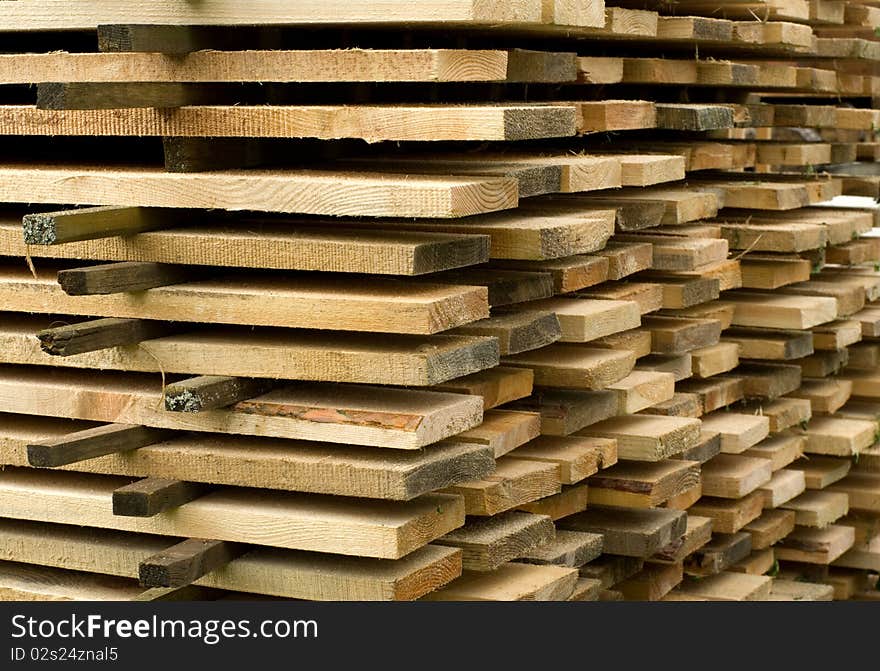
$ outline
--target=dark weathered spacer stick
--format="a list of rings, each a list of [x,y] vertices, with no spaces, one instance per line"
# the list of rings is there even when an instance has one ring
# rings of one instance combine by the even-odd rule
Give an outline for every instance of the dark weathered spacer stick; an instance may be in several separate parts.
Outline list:
[[[136,319],[112,318],[103,318],[39,331],[36,335],[41,344],[41,349],[48,354],[60,356],[69,356],[119,346],[136,344],[142,341],[164,336],[175,332],[179,329],[170,323]]]
[[[199,376],[166,385],[164,397],[166,411],[194,413],[225,407],[266,393],[273,387],[273,383],[265,380],[222,376]]]
[[[151,24],[109,24],[97,26],[98,47],[101,52],[155,52],[180,55],[207,49],[224,50],[270,49],[281,48],[281,31],[276,27],[248,27],[242,26],[235,30],[229,30],[219,26],[156,25]]]
[[[68,295],[102,295],[138,291],[185,282],[195,277],[194,272],[186,267],[159,263],[131,261],[127,261],[58,271],[57,279],[59,284]]]
[[[210,85],[174,82],[112,82],[108,83],[42,83],[37,85],[37,108],[47,110],[85,110],[139,108],[172,108],[190,105],[201,105],[227,102],[231,100],[232,90],[221,85]]]
[[[136,449],[168,439],[173,435],[173,431],[133,425],[117,424],[110,424],[76,432],[60,437],[27,446],[28,463],[33,467],[59,467],[102,456]]]
[[[140,584],[145,587],[182,587],[190,584],[208,573],[221,567],[245,553],[249,549],[247,545],[214,540],[189,539],[143,560],[139,565],[139,574]]]
[[[178,507],[195,499],[213,490],[212,485],[149,477],[114,490],[112,497],[113,514],[120,516],[143,517],[152,517],[167,509]]]
[[[98,206],[70,210],[29,214],[25,215],[22,220],[24,243],[36,245],[51,245],[125,235],[175,226],[185,218],[193,218],[187,211],[164,208]]]
[[[163,146],[165,170],[169,172],[198,172],[255,167],[270,163],[281,155],[277,150],[279,145],[252,138],[206,138],[184,137],[163,137]]]

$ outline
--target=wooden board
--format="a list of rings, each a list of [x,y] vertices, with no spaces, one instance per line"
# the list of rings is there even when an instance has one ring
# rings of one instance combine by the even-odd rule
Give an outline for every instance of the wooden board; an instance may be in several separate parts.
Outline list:
[[[634,371],[617,382],[607,385],[607,389],[616,393],[618,397],[618,413],[622,415],[635,413],[672,398],[674,391],[675,380],[673,374],[661,372],[643,371]]]
[[[555,294],[561,294],[572,292],[599,284],[607,280],[608,274],[609,262],[607,258],[599,256],[592,256],[584,254],[557,259],[542,261],[499,260],[494,262],[493,266],[539,272],[548,272],[553,276]]]
[[[0,170],[3,185],[0,196],[6,202],[77,203],[96,205],[115,205],[120,202],[147,207],[206,208],[333,215],[452,218],[512,208],[517,205],[517,181],[509,178],[463,178],[370,173],[297,171],[293,170],[195,173],[166,173],[160,169],[140,167],[105,169],[80,166],[64,167],[34,164],[16,166],[8,164]],[[347,195],[339,198],[340,188]]]
[[[617,395],[608,391],[597,392],[549,389],[540,389],[530,397],[513,403],[509,407],[514,409],[538,412],[541,416],[541,431],[543,435],[558,436],[567,436],[582,428],[616,415],[618,406]]]
[[[764,497],[764,509],[778,508],[805,491],[805,479],[802,471],[791,469],[781,469],[774,472],[770,480],[759,488]]]
[[[698,502],[689,508],[689,512],[699,516],[709,517],[713,519],[713,531],[719,533],[735,533],[739,531],[746,525],[760,516],[762,511],[763,497],[760,492],[756,492],[739,499],[723,499],[704,497]]]
[[[557,315],[562,331],[561,342],[585,342],[640,326],[640,314],[639,305],[632,301],[605,300],[580,297],[557,297],[524,303],[523,308],[553,312]]]
[[[731,534],[715,534],[710,541],[699,548],[685,560],[685,572],[692,576],[708,576],[715,575],[732,568],[738,562],[746,558],[751,551],[751,536],[744,531]]]
[[[533,389],[533,373],[527,369],[511,368],[499,366],[492,368],[432,386],[433,390],[482,396],[484,411],[529,396]]]
[[[462,222],[455,219],[426,221],[410,220],[364,219],[346,220],[346,225],[370,229],[385,229],[389,228],[427,232],[443,232],[468,235],[475,234],[488,235],[491,241],[490,258],[495,259],[534,260],[557,259],[596,251],[603,248],[614,230],[615,210],[592,209],[589,213],[549,216],[539,213],[534,215],[525,210],[495,213],[484,217],[466,219]],[[331,226],[336,224],[331,220],[324,223]]]
[[[142,599],[146,591],[136,581],[90,573],[70,571],[2,561],[0,565],[0,597],[7,601],[39,602],[44,601],[92,601],[96,602],[117,601],[134,601]],[[203,592],[190,596],[204,599],[209,597]]]
[[[449,533],[435,541],[436,544],[454,547],[461,549],[464,570],[493,571],[503,564],[553,540],[555,533],[555,529],[549,517],[513,511],[486,518],[471,519],[464,526]]]
[[[615,589],[621,592],[626,600],[633,601],[658,601],[682,581],[682,567],[678,564],[647,564],[640,573],[615,585]]]
[[[83,53],[59,52],[5,55],[0,60],[0,82],[7,84],[53,83],[59,79],[58,72],[64,70],[64,82],[94,83],[123,82],[336,82],[403,82],[570,81],[576,78],[575,60],[568,54],[546,54],[522,50],[504,51],[436,49],[337,49],[315,50],[248,49],[244,51],[207,49],[195,50],[170,58],[157,48],[158,26],[154,26],[152,44],[147,52]]]
[[[770,431],[774,434],[811,419],[812,413],[809,401],[802,399],[779,398],[771,401],[753,402],[744,406],[744,411],[757,413],[768,417],[770,424]]]
[[[503,364],[507,366],[528,368],[534,371],[536,385],[542,386],[594,390],[601,390],[629,375],[635,363],[635,357],[632,352],[625,350],[616,350],[586,347],[578,344],[556,344],[541,349],[503,358]]]
[[[770,460],[740,455],[720,454],[704,464],[701,469],[701,476],[703,493],[708,496],[723,498],[740,498],[747,495],[770,480],[772,473]]]
[[[554,522],[582,511],[586,510],[588,503],[588,486],[583,483],[570,486],[563,486],[560,493],[546,496],[533,502],[519,505],[516,509],[536,514],[549,516]]]
[[[712,412],[742,399],[744,395],[743,383],[740,378],[730,377],[717,377],[704,380],[688,380],[677,386],[684,392],[695,394],[700,400],[703,414]]]
[[[139,345],[114,347],[77,355],[58,357],[43,352],[34,334],[52,324],[51,318],[6,313],[0,320],[0,361],[6,363],[143,372],[262,377],[282,379],[422,386],[442,383],[491,367],[497,360],[494,344],[489,338],[461,336],[382,336],[337,332],[321,334],[299,330],[217,328],[200,330],[143,341]],[[529,383],[523,389],[525,396],[532,391]],[[452,390],[455,385],[450,382],[443,389]],[[496,368],[483,372],[489,376]]]
[[[840,379],[804,379],[799,388],[790,392],[790,396],[810,400],[813,413],[833,413],[846,403],[852,392],[853,384],[850,380]]]
[[[744,456],[766,459],[770,461],[772,470],[778,470],[794,463],[803,456],[806,441],[804,437],[786,432],[769,437],[743,453]]]
[[[314,228],[254,222],[245,227],[222,223],[180,227],[159,231],[150,231],[124,237],[110,237],[58,245],[25,245],[22,240],[21,222],[5,215],[0,221],[0,253],[10,256],[24,256],[118,261],[134,261],[221,266],[250,266],[268,269],[301,270],[319,270],[333,272],[360,272],[373,274],[418,275],[488,261],[488,236],[419,232]]]
[[[671,317],[664,317],[646,316],[643,320],[643,326],[652,333],[652,348],[655,353],[670,354],[681,354],[697,348],[709,346],[716,344],[720,338],[721,324],[718,320]]]
[[[0,409],[5,412],[73,418],[102,422],[142,425],[217,433],[231,433],[391,447],[417,449],[477,426],[482,420],[482,399],[472,396],[399,389],[336,385],[332,387],[301,385],[282,389],[237,405],[232,408],[193,414],[164,412],[161,405],[161,378],[154,376],[119,375],[106,373],[99,377],[79,371],[48,372],[20,367],[0,368]]]
[[[827,491],[810,490],[785,503],[782,507],[796,512],[796,521],[799,526],[811,527],[821,529],[837,520],[848,512],[848,495],[843,493]]]
[[[739,344],[739,354],[743,359],[784,360],[799,359],[813,353],[812,334],[801,331],[786,331],[755,329],[743,329],[736,328],[723,331],[722,340]]]
[[[758,550],[770,547],[788,535],[795,527],[795,515],[794,511],[779,509],[766,510],[757,518],[746,525],[743,529],[751,534],[753,549]]]
[[[798,528],[781,541],[775,550],[778,558],[782,560],[802,562],[812,564],[829,564],[840,556],[853,545],[854,537],[852,528],[838,525],[830,525],[823,529]]]
[[[767,363],[742,363],[736,370],[736,378],[740,380],[746,397],[773,400],[784,394],[798,395],[795,392],[802,383],[801,376],[801,367],[794,365],[766,364]]]
[[[764,576],[756,576],[732,572],[723,572],[714,576],[684,581],[677,591],[681,593],[685,599],[694,598],[699,600],[718,601],[763,601],[770,595],[773,582],[771,578]]]
[[[732,412],[715,412],[701,418],[703,430],[717,432],[721,435],[721,448],[723,453],[732,454],[740,454],[767,437],[769,430],[769,419],[759,415],[748,415]]]
[[[488,317],[487,290],[483,287],[414,283],[408,286],[400,281],[380,278],[361,279],[355,284],[345,278],[304,276],[295,279],[267,276],[249,278],[246,285],[230,279],[197,281],[130,294],[116,294],[104,296],[68,296],[57,284],[49,269],[43,269],[39,278],[33,278],[25,266],[0,268],[0,293],[6,309],[32,312],[202,322],[362,331],[381,331],[385,329],[406,333],[433,333]]]
[[[375,601],[416,599],[457,577],[461,572],[461,552],[456,549],[429,545],[398,560],[392,561],[331,555],[265,547],[254,548],[244,555],[232,561],[221,571],[214,571],[196,581],[196,585],[220,589],[298,599],[323,600],[354,600]],[[174,539],[147,534],[6,519],[0,522],[0,555],[3,559],[68,569],[136,578],[139,561],[170,546]]]
[[[562,437],[545,435],[532,440],[512,452],[511,456],[515,458],[555,464],[559,466],[560,482],[564,485],[575,484],[594,474],[601,468],[607,468],[617,462],[617,445],[615,440],[610,439],[573,436]]]
[[[485,479],[458,484],[442,491],[463,497],[465,509],[468,515],[491,516],[560,492],[559,467],[555,464],[516,459],[508,455],[497,459],[495,472]]]
[[[429,601],[554,601],[567,599],[574,589],[579,572],[575,569],[549,565],[536,565],[510,562],[491,572],[464,572],[462,576],[443,588],[427,595],[423,599]]]
[[[670,498],[696,485],[700,480],[700,465],[696,462],[673,459],[656,462],[621,462],[589,478],[589,501],[591,505],[628,507],[633,508],[650,508],[659,506]]]
[[[669,457],[693,446],[699,441],[701,424],[698,420],[687,418],[644,415],[634,415],[610,419],[590,426],[578,432],[577,435],[613,438],[618,441],[618,458],[638,461],[658,461]]]
[[[594,533],[601,533],[604,537],[604,552],[617,555],[644,558],[649,557],[675,540],[683,536],[686,530],[686,513],[659,509],[604,508],[596,507],[561,521],[558,526],[563,529]]]
[[[219,105],[134,107],[126,109],[44,109],[21,105],[4,105],[0,112],[0,135],[148,136],[167,137],[220,137],[311,138],[326,140],[354,137],[368,142],[389,141],[414,141],[519,140],[569,136],[575,133],[576,109],[572,106],[528,106],[524,105],[460,106],[448,107],[431,105],[347,106],[279,106]],[[465,168],[460,174],[470,174]]]
[[[687,527],[684,535],[651,557],[650,562],[681,562],[699,548],[709,542],[712,537],[712,519],[692,515],[687,515]]]
[[[645,414],[653,414],[671,416],[699,418],[703,413],[703,409],[699,396],[695,394],[681,392],[673,394],[673,397],[669,400],[655,405],[642,411]]]
[[[8,517],[36,521],[80,525],[174,536],[210,538],[337,554],[390,558],[402,557],[464,523],[464,505],[460,497],[431,493],[410,502],[392,504],[311,495],[228,488],[211,493],[172,512],[165,512],[150,518],[113,516],[110,503],[113,489],[127,483],[125,478],[9,468],[0,476],[0,495],[5,501],[3,507]]]
[[[540,417],[537,413],[492,409],[484,412],[483,421],[479,426],[455,435],[455,442],[474,443],[491,447],[496,458],[509,452],[537,437],[540,433]]]
[[[575,568],[581,566],[601,556],[604,538],[599,534],[562,530],[557,530],[555,537],[551,540],[522,555],[521,561],[534,564],[553,564]]]
[[[847,475],[843,478],[827,487],[827,491],[841,492],[847,494],[849,498],[849,506],[852,511],[866,513],[872,515],[880,512],[880,475],[872,473],[865,473],[855,472]]]
[[[60,467],[66,470],[134,477],[155,477],[243,487],[251,487],[381,499],[407,500],[448,485],[489,475],[495,468],[493,451],[486,446],[453,442],[441,443],[421,451],[392,451],[306,442],[201,434],[181,434],[124,454],[117,453]],[[90,423],[17,415],[2,415],[3,420],[0,435],[0,463],[12,466],[28,466],[27,445],[58,438],[88,427]]]
[[[584,9],[568,3],[552,3],[548,5],[529,0],[511,4],[494,2],[486,3],[463,0],[445,1],[415,10],[412,6],[396,0],[379,7],[353,5],[335,0],[328,2],[303,2],[293,10],[277,0],[258,0],[244,9],[226,0],[212,0],[196,8],[181,7],[174,2],[155,3],[144,17],[151,23],[162,25],[310,25],[347,23],[360,24],[453,24],[478,25],[519,24],[604,27],[605,17],[601,5]],[[79,0],[70,4],[58,2],[36,3],[31,0],[25,0],[22,5],[4,12],[4,29],[20,31],[65,30],[93,30],[100,24],[123,24],[143,8],[136,4],[97,7]]]
[[[801,470],[804,474],[806,487],[810,489],[823,489],[845,477],[849,472],[852,465],[850,461],[831,457],[812,456],[808,459],[800,460],[792,464],[791,468],[795,470]]]
[[[836,300],[828,297],[788,296],[739,292],[732,292],[725,295],[725,300],[734,304],[735,308],[733,323],[737,326],[801,330],[831,321],[838,316]]]
[[[698,378],[708,378],[734,369],[739,364],[739,347],[737,343],[724,342],[710,346],[696,349],[691,352],[694,376]]]
[[[809,423],[804,432],[806,439],[805,451],[809,454],[848,457],[857,455],[862,450],[874,444],[877,430],[875,422],[844,417],[824,416],[815,416]]]
[[[553,312],[524,310],[496,315],[458,328],[453,332],[459,334],[492,337],[498,338],[500,355],[512,355],[540,348],[552,344],[561,338],[562,334],[558,318]]]

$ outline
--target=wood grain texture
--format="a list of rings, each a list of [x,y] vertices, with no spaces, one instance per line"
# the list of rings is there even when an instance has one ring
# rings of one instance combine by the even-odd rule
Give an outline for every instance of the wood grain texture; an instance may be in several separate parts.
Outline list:
[[[93,30],[100,24],[123,24],[136,14],[144,23],[176,25],[297,25],[350,23],[407,24],[477,24],[488,25],[514,23],[544,24],[559,21],[564,25],[602,26],[603,16],[597,21],[595,8],[577,10],[566,3],[543,3],[537,0],[516,0],[512,2],[473,0],[438,0],[417,8],[401,0],[390,0],[380,5],[362,5],[333,0],[328,2],[309,0],[298,3],[294,9],[280,0],[256,0],[244,8],[229,0],[208,0],[195,7],[187,7],[168,0],[154,3],[148,8],[132,1],[97,7],[85,0],[36,2],[32,0],[20,0],[15,6],[3,11],[3,30],[29,31],[40,30]]]
[[[287,170],[267,171],[225,171],[206,173],[166,173],[162,169],[145,167],[111,168],[30,164],[24,165],[7,165],[0,170],[0,198],[7,202],[78,203],[85,205],[115,205],[123,201],[133,206],[266,211],[341,216],[380,216],[453,218],[512,208],[517,205],[517,183],[514,179],[422,176]]]
[[[161,402],[161,379],[157,376],[106,374],[99,377],[78,371],[64,371],[64,375],[19,367],[0,371],[0,409],[6,412],[74,418],[102,422],[123,423],[175,429],[299,439],[405,449],[417,449],[479,425],[482,420],[482,400],[477,397],[448,393],[397,389],[360,386],[300,384],[237,404],[231,408],[193,414],[164,412]]]
[[[509,561],[517,558],[552,540],[555,534],[555,529],[549,517],[516,511],[512,511],[489,517],[471,519],[462,527],[453,531],[437,540],[436,544],[461,548],[463,555],[463,565],[466,570],[483,571],[492,571]]]
[[[574,589],[578,576],[578,570],[557,566],[544,566],[510,562],[491,572],[464,572],[462,576],[445,587],[424,597],[428,601],[554,601],[567,599]]]
[[[398,560],[360,558],[264,547],[257,547],[226,565],[224,570],[208,574],[195,582],[198,586],[297,599],[375,601],[415,599],[460,575],[461,571],[461,553],[457,549],[428,545]],[[0,523],[0,557],[27,563],[132,578],[137,577],[139,561],[174,544],[172,539],[149,534],[4,519]]]
[[[111,507],[112,491],[126,482],[124,478],[56,472],[40,473],[26,469],[7,469],[0,477],[0,494],[7,516],[20,519],[188,537],[207,538],[337,554],[386,558],[400,558],[464,523],[463,501],[454,495],[430,494],[407,503],[356,500],[312,495],[237,489],[225,489],[209,494],[178,509],[147,518],[113,516]]]
[[[326,140],[354,138],[369,142],[392,141],[510,141],[573,136],[576,129],[576,108],[570,105],[528,105],[440,106],[429,105],[349,106],[296,106],[198,105],[180,99],[186,106],[166,106],[158,98],[153,106],[105,109],[41,109],[37,107],[4,105],[0,112],[0,135],[47,135],[104,136],[310,138]],[[107,105],[114,106],[122,103],[108,100]],[[105,83],[94,88],[115,86]],[[88,97],[98,96],[98,89]]]
[[[188,480],[210,484],[296,491],[376,499],[407,500],[443,487],[488,476],[495,470],[494,452],[490,447],[472,443],[442,442],[423,450],[390,450],[292,440],[229,436],[225,435],[176,433],[166,439],[124,454],[118,452],[58,467],[62,470],[143,478],[150,476],[174,480]],[[0,463],[12,466],[28,466],[27,445],[62,438],[90,427],[90,423],[52,418],[4,414],[0,436]]]
[[[47,225],[25,224],[25,241],[22,241],[22,223],[5,215],[0,218],[0,253],[9,256],[29,255],[34,258],[72,259],[294,270],[320,270],[326,272],[353,272],[386,275],[419,275],[482,263],[489,260],[489,236],[475,233],[456,234],[395,230],[354,230],[339,226],[315,228],[296,224],[249,221],[242,225],[201,223],[187,227],[181,220],[192,214],[183,209],[176,217],[167,210],[148,208],[130,208],[135,211],[162,212],[161,217],[156,217],[155,226],[176,225],[174,229],[140,233],[125,222],[118,228],[100,226],[89,228],[81,224],[69,231],[59,231],[59,216],[26,215],[25,220],[41,218]],[[76,240],[83,236],[98,239],[56,244],[62,240]],[[82,208],[79,212],[104,208]]]
[[[97,351],[58,357],[43,351],[38,340],[33,335],[51,324],[51,318],[6,312],[0,320],[0,361],[6,363],[139,372],[191,373],[201,375],[256,376],[264,378],[413,386],[435,385],[481,372],[491,375],[499,359],[497,346],[491,337],[441,334],[432,336],[388,335],[214,326],[173,335],[165,335],[141,341],[139,345],[107,347]],[[532,380],[521,379],[514,387],[525,392],[520,395],[505,394],[502,403],[530,394]]]
[[[35,279],[25,267],[5,266],[0,269],[0,294],[6,309],[18,311],[128,318],[237,324],[249,326],[278,326],[379,332],[434,333],[488,317],[488,290],[483,287],[414,283],[378,278],[361,278],[356,282],[344,277],[299,276],[288,278],[270,275],[251,276],[245,284],[228,278],[198,281],[151,289],[141,293],[69,297],[46,271]]]
[[[101,53],[81,53],[59,52],[6,55],[0,56],[0,82],[7,84],[29,84],[55,82],[63,70],[65,82],[97,83],[108,82],[338,82],[462,82],[571,80],[576,76],[573,58],[559,58],[566,55],[526,51],[427,49],[365,49],[279,50],[257,49],[222,51],[207,46],[171,57],[160,49],[154,25],[152,43],[142,52],[132,41],[134,30],[129,30],[129,52]],[[555,64],[564,62],[567,66],[551,69],[542,66],[548,62]],[[123,29],[138,29],[144,26],[119,26]]]

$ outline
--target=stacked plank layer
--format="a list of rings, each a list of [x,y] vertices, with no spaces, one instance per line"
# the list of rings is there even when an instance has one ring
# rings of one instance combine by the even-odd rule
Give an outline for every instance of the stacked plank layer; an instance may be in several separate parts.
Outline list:
[[[197,7],[18,0],[0,5],[0,30],[13,44],[0,63],[0,466],[0,599],[108,600],[258,598],[329,600],[779,600],[873,599],[880,563],[880,282],[875,201],[880,193],[875,131],[880,124],[880,43],[869,30],[879,21],[872,3],[793,0],[725,4],[568,1],[368,3],[203,2]]]

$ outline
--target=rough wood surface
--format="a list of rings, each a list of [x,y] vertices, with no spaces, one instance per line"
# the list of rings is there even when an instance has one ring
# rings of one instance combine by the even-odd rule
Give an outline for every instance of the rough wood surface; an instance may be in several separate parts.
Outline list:
[[[144,587],[157,587],[176,588],[188,585],[209,573],[222,567],[245,552],[247,547],[221,541],[194,539],[187,539],[141,561],[139,565],[139,580]]]
[[[74,432],[54,438],[27,445],[27,457],[29,465],[37,467],[55,467],[68,465],[107,455],[130,451],[162,441],[172,435],[169,431],[134,425],[110,424]]]
[[[174,480],[185,480],[222,485],[308,492],[377,499],[407,500],[446,486],[487,476],[495,469],[494,451],[489,447],[473,443],[440,442],[424,450],[395,450],[272,439],[205,434],[178,433],[124,455],[115,453],[58,467],[67,470],[143,478],[150,476]],[[40,441],[57,440],[90,426],[87,422],[4,414],[0,436],[0,463],[13,466],[28,466],[27,446]]]
[[[20,519],[197,538],[208,538],[338,554],[398,559],[464,523],[464,507],[460,497],[432,493],[406,503],[370,502],[312,495],[237,489],[225,489],[209,494],[174,511],[147,518],[113,516],[111,508],[112,491],[126,482],[123,478],[56,472],[50,474],[22,469],[6,469],[0,478],[0,493],[7,516]]]
[[[461,572],[461,553],[458,549],[429,545],[394,561],[306,552],[265,547],[254,547],[246,554],[232,561],[221,571],[210,573],[197,580],[195,584],[220,589],[298,599],[375,601],[415,599],[459,576]],[[80,571],[94,571],[109,575],[137,578],[140,561],[172,545],[174,540],[155,535],[6,519],[0,521],[0,558]]]
[[[104,296],[67,296],[47,273],[35,278],[23,267],[5,266],[0,271],[0,294],[7,310],[109,317],[222,323],[381,332],[433,333],[488,317],[487,290],[483,287],[447,285],[372,278],[357,281],[335,276],[286,278],[269,276],[251,277],[245,285],[230,279],[206,280],[153,289],[137,294],[115,294]],[[326,308],[336,302],[334,310]],[[241,300],[249,295],[252,300]]]
[[[512,511],[489,517],[469,520],[464,526],[449,533],[439,539],[434,543],[460,548],[463,555],[463,566],[465,570],[484,571],[492,571],[509,561],[517,558],[552,540],[555,534],[555,529],[549,517],[516,511]]]
[[[335,385],[331,387],[300,383],[236,405],[231,408],[192,414],[164,412],[161,402],[161,378],[106,374],[99,377],[77,371],[64,371],[64,375],[45,373],[38,370],[5,368],[0,371],[0,409],[6,412],[80,419],[217,433],[232,433],[406,449],[417,449],[479,425],[482,420],[482,401],[478,397],[438,392],[382,388],[380,394],[375,387]]]
[[[120,202],[143,207],[200,208],[332,215],[452,218],[513,208],[517,203],[517,181],[509,178],[448,177],[321,171],[276,170],[225,171],[206,173],[167,173],[160,168],[141,167],[111,168],[30,164],[22,165],[7,164],[0,171],[0,197],[6,202],[38,202],[43,203],[76,202],[86,205],[115,205]]]
[[[602,508],[598,507],[565,519],[559,523],[560,528],[568,530],[603,534],[604,538],[604,551],[611,554],[643,558],[649,557],[673,541],[681,537],[686,531],[686,514],[682,512],[657,509]]]
[[[99,42],[105,36],[104,51],[113,53],[81,53],[59,52],[7,55],[0,57],[0,81],[6,84],[29,84],[55,82],[63,69],[65,82],[97,83],[106,82],[332,82],[339,81],[390,82],[567,81],[576,78],[575,60],[569,54],[547,54],[525,50],[371,49],[284,50],[278,49],[217,50],[216,44],[196,44],[190,38],[186,53],[180,53],[184,41],[195,32],[192,27],[122,25],[99,27]],[[179,35],[177,44],[169,34],[166,45],[161,42],[162,31]],[[114,27],[114,45],[105,39]],[[168,57],[173,47],[177,58]]]
[[[197,483],[149,477],[124,486],[114,490],[112,498],[113,514],[140,517],[151,517],[165,510],[178,507],[193,500],[210,491],[210,487]]]
[[[0,135],[47,135],[193,137],[311,138],[323,140],[351,138],[372,142],[391,141],[508,141],[572,136],[576,129],[576,108],[572,105],[460,105],[456,106],[414,105],[293,106],[205,105],[178,95],[173,99],[149,101],[164,104],[118,109],[119,102],[106,101],[113,109],[69,109],[79,101],[42,101],[47,105],[65,105],[66,109],[5,105],[0,112]],[[118,86],[113,84],[96,85],[69,85],[64,97],[73,97],[71,87],[90,87],[81,105],[96,105],[97,89]],[[171,84],[176,89],[185,88],[187,84]],[[167,106],[168,101],[188,106]],[[460,174],[470,174],[463,168]]]
[[[257,375],[266,378],[420,386],[437,385],[450,381],[445,390],[477,393],[471,374],[483,375],[481,384],[499,388],[492,394],[496,405],[531,394],[532,380],[529,370],[492,368],[498,361],[497,348],[491,338],[447,335],[428,336],[363,334],[339,332],[321,332],[212,326],[174,335],[162,335],[133,346],[112,347],[88,353],[57,357],[42,351],[39,342],[33,335],[52,323],[49,317],[6,313],[0,321],[0,361],[5,363],[144,372],[187,373],[236,376]]]

